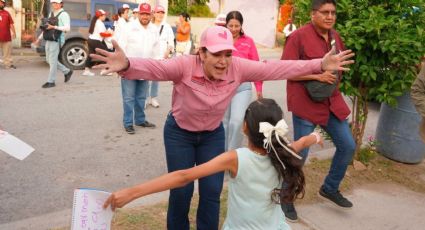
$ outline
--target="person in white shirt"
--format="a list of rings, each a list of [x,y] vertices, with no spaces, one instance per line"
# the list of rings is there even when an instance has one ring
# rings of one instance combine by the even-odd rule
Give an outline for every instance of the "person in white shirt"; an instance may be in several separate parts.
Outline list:
[[[173,31],[171,27],[164,19],[165,13],[165,9],[161,5],[157,5],[154,10],[154,15],[152,21],[153,26],[156,27],[159,35],[159,50],[158,55],[155,59],[168,59],[171,53],[174,49],[174,35]],[[154,107],[154,108],[158,108],[160,104],[157,99],[158,93],[158,89],[159,85],[157,81],[150,81],[150,87],[148,87],[148,97],[146,105],[150,105]]]
[[[104,22],[106,18],[106,13],[104,10],[100,9],[95,12],[95,16],[93,16],[89,29],[88,46],[89,50],[89,54],[96,53],[95,50],[97,48],[107,50],[107,47],[104,41],[104,38],[107,37],[107,34],[112,35],[109,31],[108,33],[104,23]],[[84,76],[93,76],[96,75],[92,72],[90,70],[95,63],[94,63],[90,57],[89,55],[86,61],[84,73],[81,74]],[[102,75],[102,70],[101,73]]]
[[[139,5],[139,20],[135,20],[129,23],[128,24],[123,32],[119,37],[118,43],[128,57],[157,58],[159,51],[159,33],[155,26],[150,23],[151,19],[151,6],[147,3],[143,3]],[[155,125],[147,121],[144,110],[148,87],[148,81],[143,80],[143,76],[140,76],[140,80],[127,80],[123,78],[121,80],[121,85],[123,101],[123,107],[124,111],[123,122],[124,128],[128,134],[134,134],[135,132],[133,125],[149,128],[154,128]]]
[[[292,19],[288,19],[288,23],[284,28],[283,32],[285,35],[285,37],[287,37],[297,29],[295,25],[295,24],[292,23]]]
[[[129,14],[128,16],[129,8],[119,8],[118,11],[118,20],[114,22],[114,40],[118,41],[119,39],[120,41],[120,37],[124,32],[126,27],[129,20]],[[126,5],[128,4],[123,4]]]
[[[139,18],[139,8],[134,8],[132,12],[132,16],[129,20],[129,21],[138,20]]]

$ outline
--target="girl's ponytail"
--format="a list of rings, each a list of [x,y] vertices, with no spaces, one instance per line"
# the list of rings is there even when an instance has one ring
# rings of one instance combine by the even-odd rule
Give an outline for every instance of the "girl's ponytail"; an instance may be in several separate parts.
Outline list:
[[[276,135],[277,131],[273,131],[271,136],[271,140],[270,147],[266,149],[271,160],[272,164],[278,172],[279,176],[282,180],[282,186],[280,190],[280,203],[289,203],[293,202],[297,198],[303,198],[305,191],[304,189],[305,185],[305,179],[304,174],[302,170],[303,162],[301,158],[294,156],[295,152],[288,144],[287,140],[278,134]]]
[[[88,33],[91,34],[94,32],[95,25],[98,18],[96,15],[94,15],[91,20]]]
[[[303,162],[299,155],[287,144],[289,143],[284,136],[288,133],[287,126],[283,119],[283,112],[277,103],[272,99],[263,98],[251,103],[246,111],[244,121],[246,124],[247,135],[251,143],[256,147],[266,149],[272,164],[277,171],[280,179],[282,181],[282,187],[279,192],[280,202],[292,202],[298,197],[304,197],[305,178],[302,170]],[[271,129],[261,127],[261,123],[266,123],[270,125]],[[272,193],[272,200],[275,200],[273,195]]]

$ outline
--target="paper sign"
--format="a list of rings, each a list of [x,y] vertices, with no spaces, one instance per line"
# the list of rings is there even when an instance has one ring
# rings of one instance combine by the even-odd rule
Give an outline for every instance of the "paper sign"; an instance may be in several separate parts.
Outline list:
[[[111,193],[94,189],[84,188],[74,189],[74,199],[72,221],[72,225],[71,230],[110,230],[113,214],[110,205],[107,209],[103,209],[103,205]]]
[[[0,150],[1,150],[14,157],[20,160],[24,159],[34,151],[34,148],[24,142],[16,137],[12,135],[7,132],[0,130]]]

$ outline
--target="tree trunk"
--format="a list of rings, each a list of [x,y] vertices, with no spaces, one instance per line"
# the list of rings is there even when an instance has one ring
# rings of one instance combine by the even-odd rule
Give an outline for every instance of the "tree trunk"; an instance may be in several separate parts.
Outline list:
[[[364,134],[367,118],[368,114],[367,99],[366,93],[367,89],[362,82],[359,87],[360,96],[355,96],[353,100],[352,123],[351,129],[356,146],[354,159],[359,159],[358,155],[360,151],[362,145],[362,141]]]

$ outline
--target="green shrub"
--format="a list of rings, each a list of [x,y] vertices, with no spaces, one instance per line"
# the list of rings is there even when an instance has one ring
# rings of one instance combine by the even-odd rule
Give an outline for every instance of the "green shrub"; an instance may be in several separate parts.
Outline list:
[[[182,13],[183,12],[187,12],[187,8],[186,4],[180,4],[178,5],[170,5],[168,9],[168,14],[171,15],[178,15]]]
[[[211,12],[209,7],[206,5],[202,5],[196,4],[198,5],[193,5],[189,7],[188,12],[189,13],[191,17],[214,17],[215,15]]]
[[[174,1],[169,1],[169,9],[168,11],[169,15],[178,15],[182,13],[183,12],[187,12],[192,17],[215,17],[215,16],[211,11],[207,4],[205,3],[209,1],[202,0],[198,0],[193,3],[195,4],[188,5],[186,0],[178,0]]]

